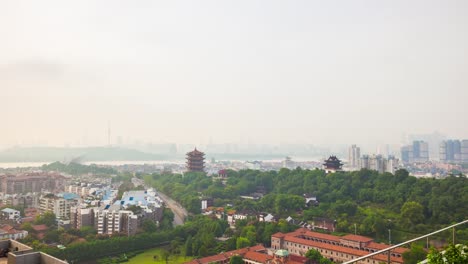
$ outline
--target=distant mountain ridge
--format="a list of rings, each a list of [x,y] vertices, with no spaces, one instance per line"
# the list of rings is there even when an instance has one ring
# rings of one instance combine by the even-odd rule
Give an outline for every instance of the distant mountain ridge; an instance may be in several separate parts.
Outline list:
[[[0,162],[32,162],[55,161],[69,162],[74,161],[84,162],[89,161],[130,161],[159,160],[164,160],[170,157],[168,155],[147,153],[137,150],[127,148],[115,147],[85,147],[81,148],[71,147],[14,147],[0,152]]]

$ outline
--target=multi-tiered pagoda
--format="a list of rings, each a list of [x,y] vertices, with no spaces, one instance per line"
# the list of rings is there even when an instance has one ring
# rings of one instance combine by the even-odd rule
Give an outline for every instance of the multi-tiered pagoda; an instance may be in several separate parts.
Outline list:
[[[342,165],[341,161],[335,156],[330,156],[326,161],[325,159],[324,168],[327,173],[329,172],[332,172],[341,171],[343,163]]]
[[[192,151],[187,153],[186,156],[187,161],[186,165],[187,167],[187,171],[192,172],[203,172],[204,170],[204,153],[199,151],[196,148]]]

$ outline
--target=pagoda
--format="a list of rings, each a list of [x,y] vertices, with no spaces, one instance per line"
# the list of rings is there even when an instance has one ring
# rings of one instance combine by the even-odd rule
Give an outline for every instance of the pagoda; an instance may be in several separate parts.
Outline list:
[[[196,148],[192,151],[187,153],[186,156],[187,162],[186,164],[188,173],[189,172],[204,172],[204,153],[199,151]]]
[[[324,168],[327,173],[330,172],[334,172],[343,170],[342,169],[342,165],[343,165],[339,159],[335,156],[330,156],[327,160],[326,159],[324,164],[323,164],[325,168]]]

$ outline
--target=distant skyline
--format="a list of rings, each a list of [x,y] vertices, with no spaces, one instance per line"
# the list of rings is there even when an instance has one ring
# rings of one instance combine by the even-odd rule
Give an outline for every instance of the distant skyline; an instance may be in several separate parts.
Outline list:
[[[439,132],[449,138],[468,139],[468,15],[468,1],[403,0],[389,1],[153,1],[88,0],[74,1],[47,0],[39,1],[16,0],[0,2],[0,91],[1,121],[0,148],[22,144],[51,146],[104,145],[108,144],[108,127],[110,123],[112,140],[172,143],[236,143],[249,142],[262,144],[305,143],[318,145],[347,144],[369,145],[400,144],[404,135]]]

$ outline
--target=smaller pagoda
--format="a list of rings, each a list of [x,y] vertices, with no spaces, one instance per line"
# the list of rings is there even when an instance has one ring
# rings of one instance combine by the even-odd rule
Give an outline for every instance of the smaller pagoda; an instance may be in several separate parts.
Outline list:
[[[342,169],[343,163],[335,156],[330,156],[325,162],[323,165],[325,170],[327,173],[332,172],[341,171]]]
[[[204,172],[204,163],[205,155],[203,152],[199,151],[196,148],[192,151],[187,153],[186,156],[187,161],[186,165],[188,173],[189,172]]]

